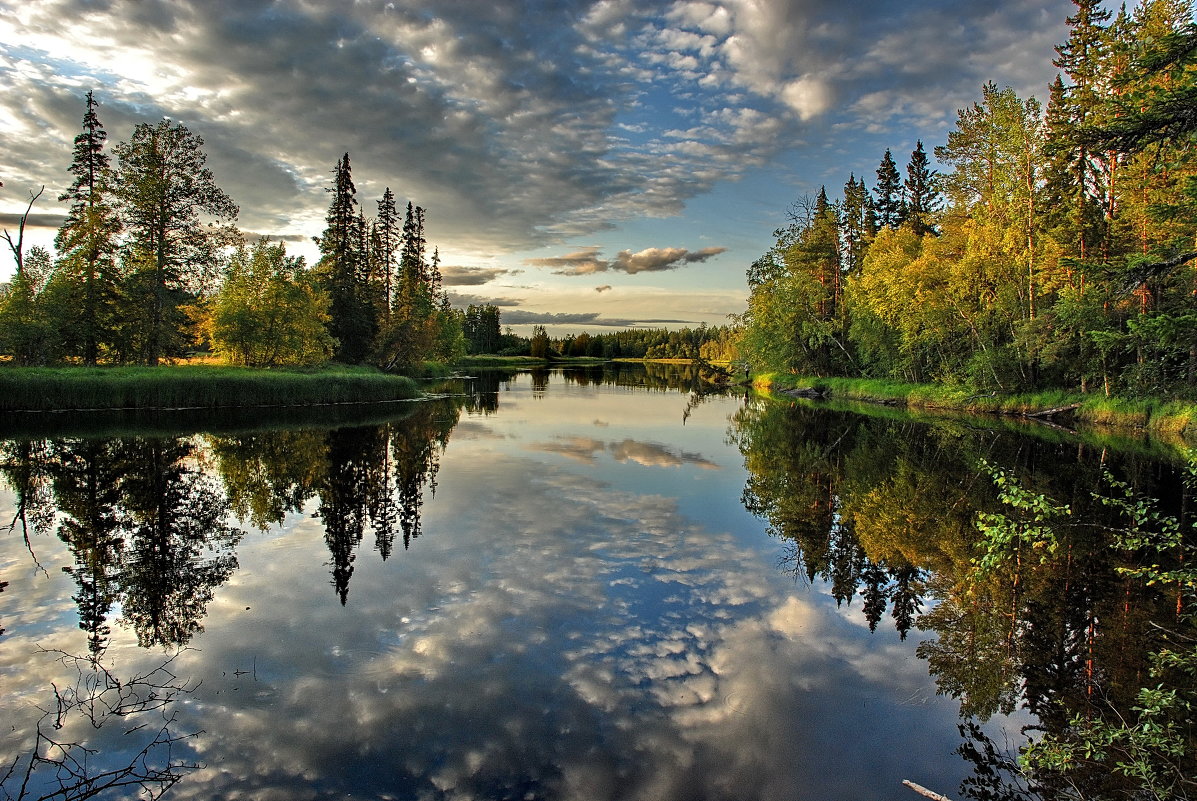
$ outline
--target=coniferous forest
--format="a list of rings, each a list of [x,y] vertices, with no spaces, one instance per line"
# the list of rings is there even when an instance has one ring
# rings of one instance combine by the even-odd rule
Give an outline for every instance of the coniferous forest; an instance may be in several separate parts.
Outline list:
[[[772,248],[748,270],[751,298],[743,322],[742,354],[761,371],[896,378],[913,382],[943,382],[1003,393],[1055,388],[1135,396],[1197,397],[1197,283],[1192,266],[1197,252],[1197,33],[1189,1],[1155,0],[1113,15],[1094,0],[1075,0],[1068,39],[1056,47],[1059,72],[1045,104],[989,82],[973,105],[959,110],[954,128],[933,151],[943,171],[934,170],[921,140],[910,155],[903,174],[889,149],[883,154],[871,189],[865,176],[849,175],[837,201],[825,191],[795,203]]]

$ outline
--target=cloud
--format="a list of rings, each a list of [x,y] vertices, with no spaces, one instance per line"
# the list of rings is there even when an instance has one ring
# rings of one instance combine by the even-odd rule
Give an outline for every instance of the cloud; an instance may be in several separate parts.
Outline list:
[[[281,234],[275,233],[267,234],[251,231],[241,230],[239,233],[244,241],[252,243],[264,238],[271,240],[273,242],[306,242],[310,241],[310,237],[302,234]]]
[[[531,444],[531,449],[535,451],[561,454],[581,462],[594,463],[600,453],[608,452],[615,461],[623,463],[631,462],[648,467],[674,468],[691,465],[706,469],[720,470],[719,465],[700,454],[683,451],[658,443],[630,439],[608,442],[586,437],[569,436],[556,438],[551,441]]]
[[[686,324],[694,321],[679,319],[650,319],[604,318],[597,312],[554,313],[536,312],[517,309],[502,313],[502,323],[511,325],[530,324],[585,325],[621,328],[630,328],[644,325],[665,324]]]
[[[170,4],[96,4],[80,0],[28,0],[6,15],[7,34],[0,44],[0,128],[8,142],[0,168],[10,185],[62,185],[86,90],[94,87],[111,141],[126,139],[133,125],[169,115],[202,136],[216,180],[242,208],[241,224],[256,231],[288,231],[304,225],[320,231],[331,169],[341,153],[350,152],[362,208],[369,215],[386,185],[427,208],[429,240],[494,251],[539,245],[609,227],[620,220],[677,214],[685,200],[769,157],[779,139],[752,153],[709,143],[670,143],[653,122],[634,121],[646,129],[631,146],[617,115],[638,105],[642,89],[635,79],[650,67],[670,96],[674,78],[690,84],[700,76],[718,41],[713,34],[663,31],[657,50],[631,58],[618,30],[639,30],[660,10],[626,3],[564,2],[547,9],[519,3],[490,6],[422,0],[400,4],[259,3],[236,0],[183,0]]]
[[[606,271],[609,263],[599,258],[600,249],[596,247],[588,247],[560,257],[553,257],[526,259],[524,263],[531,266],[552,268],[555,273],[566,275],[580,275]]]
[[[276,237],[320,234],[333,164],[349,151],[362,211],[371,216],[385,186],[426,208],[428,241],[449,252],[499,256],[554,246],[634,221],[685,214],[688,201],[764,168],[801,163],[807,174],[832,170],[812,133],[828,122],[842,148],[906,148],[918,134],[931,143],[988,80],[1042,96],[1052,75],[1052,45],[1064,39],[1069,0],[964,0],[951,4],[761,0],[566,0],[546,6],[523,0],[493,4],[420,0],[401,3],[317,3],[300,0],[177,0],[171,3],[103,3],[92,0],[0,0],[0,138],[0,172],[10,193],[0,197],[0,213],[17,212],[25,187],[47,186],[41,214],[64,208],[51,199],[68,184],[72,140],[80,127],[85,91],[94,88],[111,143],[128,139],[134,125],[168,116],[201,135],[216,181],[241,206],[240,226]],[[637,252],[604,260],[596,249],[583,249],[551,269],[570,275],[675,269],[679,264]],[[482,276],[453,272],[452,281],[485,283]]]
[[[703,262],[714,256],[726,252],[727,248],[719,247],[709,247],[694,252],[683,248],[648,248],[635,253],[629,250],[620,251],[613,260],[599,258],[599,249],[591,247],[559,257],[537,258],[524,261],[531,266],[552,268],[555,275],[578,276],[610,271],[623,272],[632,275],[643,272],[655,272],[676,269],[687,264]]]
[[[471,305],[490,305],[498,307],[513,307],[518,306],[523,302],[519,299],[491,297],[462,293],[452,292],[447,292],[450,302],[454,307],[461,308]]]
[[[25,221],[25,229],[36,228],[59,229],[65,220],[65,215],[57,213],[40,213],[30,212]],[[11,228],[15,229],[20,226],[23,213],[0,213],[0,227]]]
[[[442,283],[446,286],[475,286],[489,283],[504,276],[516,274],[520,271],[500,268],[468,267],[459,266],[441,266]]]

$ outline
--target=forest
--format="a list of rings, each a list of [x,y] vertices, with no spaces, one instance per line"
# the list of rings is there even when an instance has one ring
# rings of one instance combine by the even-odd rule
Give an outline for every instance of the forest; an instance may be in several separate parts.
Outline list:
[[[1197,172],[1197,33],[1191,0],[1152,0],[1114,15],[1095,0],[1075,0],[1067,40],[1056,47],[1058,72],[1045,104],[989,82],[932,154],[918,141],[902,172],[890,149],[884,152],[872,184],[852,173],[834,201],[825,188],[794,203],[771,248],[748,268],[748,309],[729,325],[676,330],[640,329],[552,338],[540,325],[527,338],[502,329],[499,307],[484,304],[455,310],[442,286],[438,251],[424,240],[425,210],[408,201],[405,212],[388,187],[368,216],[356,194],[348,153],[336,162],[317,264],[308,265],[276,241],[248,242],[235,227],[238,207],[215,183],[198,136],[171,120],[137,125],[129,139],[110,148],[91,92],[68,170],[74,181],[58,198],[70,205],[51,252],[23,245],[24,228],[3,234],[17,264],[14,278],[0,293],[0,354],[14,364],[157,364],[201,352],[234,364],[261,367],[341,362],[401,371],[427,361],[451,362],[469,353],[545,357],[740,359],[758,373],[890,378],[1005,393],[1060,389],[1125,397],[1197,399]],[[30,192],[29,210],[42,194]]]
[[[970,387],[977,391],[1018,392],[1055,388],[1131,396],[1197,398],[1197,282],[1190,264],[1197,255],[1197,30],[1188,0],[1153,0],[1113,15],[1094,0],[1075,0],[1068,39],[1057,46],[1057,74],[1045,105],[990,82],[971,106],[959,110],[954,128],[933,152],[944,172],[936,172],[920,140],[901,175],[890,149],[883,153],[871,190],[864,178],[850,175],[834,203],[825,189],[794,204],[772,247],[747,271],[751,295],[743,324],[742,354],[758,371],[893,378]]]
[[[17,269],[0,297],[0,350],[17,366],[61,363],[154,365],[206,349],[232,364],[265,367],[322,363],[329,360],[397,369],[428,360],[449,360],[463,353],[465,313],[452,309],[441,285],[438,250],[429,254],[424,235],[425,210],[409,202],[403,215],[389,187],[376,203],[376,215],[368,219],[356,196],[348,153],[336,162],[324,233],[317,240],[322,256],[313,267],[286,252],[285,244],[264,239],[248,244],[234,224],[240,209],[215,181],[206,164],[202,138],[170,119],[137,125],[128,141],[115,144],[110,157],[94,94],[90,92],[68,170],[74,181],[58,198],[71,204],[55,240],[56,255],[41,247],[24,248],[25,220],[45,189],[33,192],[17,233],[3,232]]]

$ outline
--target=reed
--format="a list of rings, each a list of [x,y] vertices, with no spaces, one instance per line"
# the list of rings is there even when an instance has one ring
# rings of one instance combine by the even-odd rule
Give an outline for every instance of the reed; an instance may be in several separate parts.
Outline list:
[[[415,398],[420,393],[411,379],[362,368],[339,367],[304,370],[265,370],[219,366],[187,366],[96,368],[71,367],[57,368],[0,368],[0,411],[54,411],[112,409],[205,409],[377,402]]]

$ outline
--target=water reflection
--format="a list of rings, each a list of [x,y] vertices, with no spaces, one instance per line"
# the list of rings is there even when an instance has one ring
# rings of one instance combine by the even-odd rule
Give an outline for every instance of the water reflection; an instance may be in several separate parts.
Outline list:
[[[1175,617],[1175,598],[1134,586],[1116,572],[1124,560],[1093,527],[1077,530],[1055,560],[978,579],[972,574],[976,513],[999,508],[992,482],[976,468],[982,457],[1099,521],[1103,509],[1089,496],[1107,466],[1148,493],[1188,506],[1168,466],[1140,453],[1120,455],[1084,441],[1012,436],[959,422],[936,425],[695,392],[693,372],[623,367],[523,373],[488,371],[436,389],[445,398],[333,424],[220,425],[204,433],[162,430],[116,438],[63,431],[5,442],[1,455],[14,535],[3,546],[5,628],[0,650],[12,710],[42,681],[23,662],[43,637],[99,655],[146,653],[190,642],[177,667],[204,682],[181,710],[188,729],[207,732],[187,745],[202,769],[172,790],[176,798],[242,797],[792,798],[814,787],[823,799],[908,798],[902,777],[951,793],[968,767],[951,754],[956,748],[977,767],[965,794],[978,798],[1019,797],[997,731],[1009,721],[1058,730],[1099,695],[1126,706],[1143,679],[1152,623]]]
[[[88,634],[88,649],[94,656],[103,652],[112,632],[114,608],[119,610],[119,623],[133,630],[141,647],[186,645],[203,627],[202,621],[215,592],[238,568],[237,548],[245,531],[229,523],[230,515],[260,531],[282,523],[316,497],[331,561],[332,584],[343,605],[347,601],[356,553],[367,531],[374,535],[374,549],[387,560],[398,536],[406,549],[421,530],[420,515],[425,490],[434,490],[439,456],[458,417],[455,404],[429,403],[410,406],[402,419],[374,425],[320,430],[263,430],[226,434],[98,439],[70,437],[35,440],[10,440],[2,444],[0,470],[16,498],[10,528],[20,531],[36,564],[36,536],[54,534],[68,547],[74,563],[62,569],[74,580],[79,626]]]
[[[818,411],[809,406],[769,403],[746,406],[735,418],[734,436],[751,472],[744,491],[744,505],[767,520],[772,532],[790,544],[791,568],[812,580],[826,581],[834,598],[847,605],[859,594],[869,626],[875,628],[887,609],[903,638],[914,627],[933,635],[916,649],[935,678],[939,692],[958,700],[967,740],[960,752],[978,764],[978,772],[964,791],[977,798],[1017,797],[1019,780],[1008,771],[1000,792],[994,779],[1010,756],[969,721],[1025,709],[1038,723],[1029,731],[1066,732],[1074,715],[1094,715],[1104,703],[1129,716],[1138,688],[1146,683],[1151,651],[1158,646],[1160,626],[1175,626],[1180,611],[1177,590],[1148,586],[1125,576],[1118,568],[1133,565],[1139,555],[1117,546],[1113,534],[1122,523],[1098,497],[1106,470],[1112,470],[1143,496],[1164,499],[1187,528],[1191,499],[1169,464],[1074,443],[1064,444],[949,425],[929,426]],[[976,512],[998,510],[997,489],[979,466],[982,460],[999,464],[1032,490],[1069,504],[1073,521],[1057,555],[1016,554],[1006,569],[979,579],[972,558],[977,554]],[[1106,797],[1116,789],[1101,770],[1079,779],[1087,797]]]

